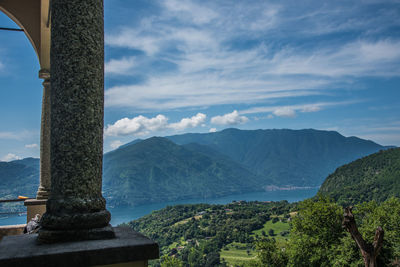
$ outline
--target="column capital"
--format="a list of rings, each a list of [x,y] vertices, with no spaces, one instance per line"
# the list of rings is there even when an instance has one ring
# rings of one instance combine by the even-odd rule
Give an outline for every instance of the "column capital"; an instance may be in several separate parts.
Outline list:
[[[48,69],[40,69],[39,72],[39,78],[44,79],[50,79],[50,70]]]

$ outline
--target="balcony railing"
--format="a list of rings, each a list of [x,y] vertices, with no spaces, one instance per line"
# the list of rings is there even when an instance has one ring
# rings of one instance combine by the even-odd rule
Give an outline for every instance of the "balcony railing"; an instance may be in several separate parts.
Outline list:
[[[15,224],[11,225],[6,225],[0,226],[0,241],[4,236],[11,235],[15,235],[22,234],[25,226],[27,224]],[[0,219],[6,219],[9,217],[6,215],[17,215],[26,217],[27,213],[26,209],[23,211],[20,209],[25,206],[22,205],[22,207],[18,207],[15,211],[7,211],[7,207],[1,207],[0,210]],[[32,198],[20,196],[18,198],[14,199],[0,199],[0,205],[3,206],[2,204],[17,202],[23,202]]]

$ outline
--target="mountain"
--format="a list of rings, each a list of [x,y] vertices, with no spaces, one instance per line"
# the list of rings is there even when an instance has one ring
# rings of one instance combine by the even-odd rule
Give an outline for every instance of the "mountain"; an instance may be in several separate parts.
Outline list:
[[[327,176],[340,166],[362,157],[386,148],[373,142],[353,137],[345,137],[336,132],[307,129],[303,130],[249,130],[227,129],[216,133],[175,135],[166,138],[155,137],[144,140],[136,140],[104,155],[103,166],[103,190],[108,203],[115,205],[135,205],[144,203],[169,201],[192,198],[207,198],[239,193],[260,191],[271,185],[278,186],[319,186]],[[38,188],[39,174],[39,159],[28,158],[11,162],[0,162],[0,197],[15,197],[19,195],[34,196]]]
[[[400,197],[400,148],[395,148],[376,153],[362,158],[338,168],[334,173],[328,176],[320,188],[319,192],[333,198],[341,204],[345,205],[349,205],[366,201],[374,200],[381,202],[392,196]]]
[[[37,191],[39,183],[39,159],[33,158],[25,158],[25,159],[8,162],[0,162],[0,198],[15,198],[19,195],[34,197]]]
[[[373,142],[354,137],[345,137],[334,131],[323,131],[311,129],[297,130],[282,129],[262,130],[249,130],[227,129],[219,132],[200,134],[188,134],[169,136],[168,139],[179,145],[194,143],[210,147],[240,164],[251,171],[256,175],[268,180],[272,180],[274,185],[311,186],[319,186],[327,176],[340,166],[367,155],[386,148]]]
[[[207,147],[195,144],[184,146],[178,145],[165,138],[159,137],[153,137],[148,139],[125,146],[104,155],[103,174],[103,190],[108,203],[115,205],[135,205],[144,203],[193,198],[216,197],[226,195],[260,190],[261,179],[230,159]]]

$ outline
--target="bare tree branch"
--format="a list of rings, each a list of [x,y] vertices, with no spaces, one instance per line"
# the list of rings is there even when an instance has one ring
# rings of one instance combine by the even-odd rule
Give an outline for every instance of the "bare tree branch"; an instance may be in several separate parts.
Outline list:
[[[355,241],[360,250],[363,257],[364,263],[366,267],[376,267],[377,265],[376,259],[383,245],[384,231],[381,227],[378,227],[375,233],[374,242],[371,244],[366,242],[363,238],[359,231],[355,221],[354,215],[352,213],[352,207],[347,207],[344,211],[343,225],[351,235]]]

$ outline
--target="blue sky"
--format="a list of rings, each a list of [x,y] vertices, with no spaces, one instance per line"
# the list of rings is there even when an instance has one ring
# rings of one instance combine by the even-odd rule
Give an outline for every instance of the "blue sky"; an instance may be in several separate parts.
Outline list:
[[[256,129],[285,128],[296,129],[311,128],[337,131],[346,136],[358,136],[385,145],[400,145],[400,1],[369,0],[345,1],[252,1],[214,0],[210,1],[160,0],[105,0],[105,121],[104,150],[109,151],[133,139],[193,132],[219,131],[225,128]],[[33,49],[23,33],[0,31],[0,161],[33,156],[38,158],[42,88],[38,75],[39,65]],[[14,22],[0,13],[0,27],[15,27]]]

